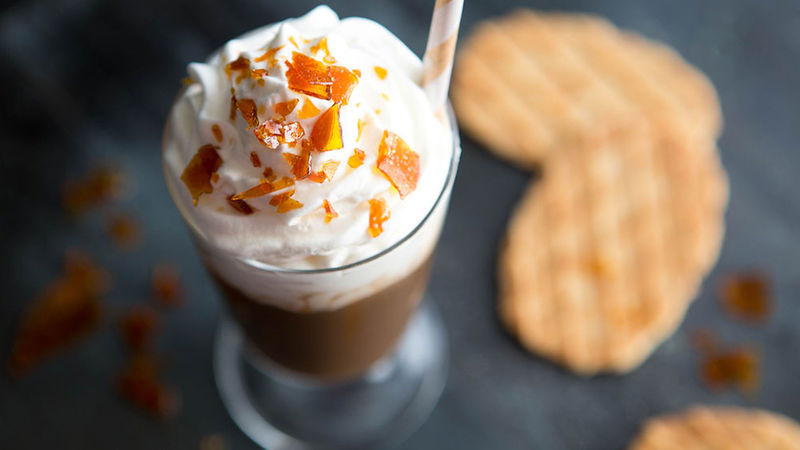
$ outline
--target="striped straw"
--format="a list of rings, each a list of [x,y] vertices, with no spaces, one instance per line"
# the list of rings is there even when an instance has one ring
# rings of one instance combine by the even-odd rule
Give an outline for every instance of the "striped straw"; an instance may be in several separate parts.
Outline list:
[[[447,97],[452,69],[457,37],[463,6],[463,0],[436,0],[425,53],[423,60],[423,73],[422,86],[431,103],[436,111],[442,110]]]

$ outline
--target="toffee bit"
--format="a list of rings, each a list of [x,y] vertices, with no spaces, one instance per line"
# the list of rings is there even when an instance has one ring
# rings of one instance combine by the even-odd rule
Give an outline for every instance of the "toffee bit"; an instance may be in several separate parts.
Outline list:
[[[325,221],[326,225],[328,223],[335,218],[339,216],[337,212],[335,211],[330,203],[326,198],[324,201],[323,199],[323,206],[325,213]]]
[[[213,134],[217,142],[220,143],[222,142],[223,136],[221,129],[219,125],[220,124],[213,124],[211,128]]]
[[[267,51],[262,55],[253,59],[254,62],[259,62],[268,61],[269,67],[270,69],[273,68],[276,63],[275,54],[285,46],[283,45],[276,47],[272,48]]]
[[[320,115],[314,124],[310,136],[310,141],[313,150],[321,152],[338,149],[343,147],[341,126],[339,119],[339,104],[335,103],[330,108]]]
[[[227,197],[227,201],[230,206],[241,214],[248,215],[252,214],[254,212],[252,208],[248,203],[243,200],[234,200],[232,195]]]
[[[772,311],[772,301],[770,293],[770,284],[766,274],[754,271],[729,274],[722,279],[717,288],[718,296],[726,312],[732,316],[746,321],[757,322],[765,322]]]
[[[355,147],[353,155],[348,158],[348,165],[352,168],[356,168],[360,167],[363,163],[366,155],[364,151]]]
[[[250,159],[253,166],[257,168],[257,167],[261,167],[261,163],[260,159],[258,155],[254,150],[250,154]]]
[[[131,250],[140,244],[141,241],[140,228],[138,224],[131,216],[124,214],[118,214],[111,217],[108,223],[107,230],[113,244],[118,248],[126,251]]]
[[[379,79],[384,80],[386,77],[388,72],[385,68],[378,66],[374,66],[374,70]]]
[[[140,304],[133,307],[124,315],[120,321],[120,331],[123,342],[129,351],[136,353],[141,353],[150,348],[152,343],[153,336],[160,326],[160,318],[155,310],[151,306]]]
[[[369,205],[370,209],[369,214],[369,220],[368,233],[374,238],[378,237],[383,231],[383,223],[387,221],[390,217],[390,213],[386,204],[386,201],[382,198],[378,197],[369,200]]]
[[[251,99],[237,99],[236,102],[236,108],[240,111],[241,115],[248,125],[248,129],[255,127],[259,125],[257,114],[257,107],[255,101]]]
[[[217,171],[222,164],[222,160],[217,153],[217,147],[209,144],[200,147],[182,173],[181,179],[187,187],[196,205],[199,198],[202,194],[213,193],[213,188],[211,181],[212,175]]]
[[[49,283],[39,294],[25,311],[8,360],[8,369],[13,376],[22,376],[46,359],[73,346],[89,335],[99,325],[102,314],[102,306],[100,297],[110,289],[110,279],[108,274],[94,263],[88,256],[80,252],[71,252],[65,259],[64,274]]]
[[[283,153],[282,155],[289,165],[292,174],[295,180],[299,180],[308,177],[311,172],[311,158],[310,153],[307,149],[303,149],[300,155],[296,155],[291,153]]]
[[[350,96],[352,92],[358,83],[358,78],[353,72],[346,68],[341,66],[330,66],[328,70],[332,83],[330,89],[331,100],[337,103],[347,104]]]
[[[313,117],[319,114],[320,110],[308,99],[306,98],[300,110],[297,115],[299,119],[305,119]]]
[[[286,61],[287,69],[285,74],[288,88],[295,91],[326,100],[330,100],[331,96],[329,88],[332,82],[329,72],[328,67],[320,61],[297,52],[293,52],[292,61]]]
[[[151,279],[151,287],[154,298],[156,302],[164,306],[173,307],[179,306],[183,301],[184,297],[178,270],[173,266],[164,262],[160,262],[154,267]]]
[[[181,85],[185,87],[189,86],[197,82],[193,79],[189,77],[184,77],[179,81],[181,81]]]
[[[703,381],[709,389],[718,390],[731,386],[735,386],[744,394],[753,395],[758,392],[760,381],[760,363],[757,353],[752,349],[740,347],[726,350],[717,350],[705,355],[700,365],[700,370]]]
[[[242,72],[236,77],[235,83],[239,83],[244,77],[250,75],[250,60],[241,56],[240,55],[237,59],[229,63],[225,67],[225,71],[228,79],[231,79],[232,72]]]
[[[415,190],[419,176],[420,168],[419,155],[410,148],[401,137],[385,129],[385,131],[379,145],[377,163],[378,168],[398,191],[401,197],[404,197]]]
[[[176,416],[180,409],[180,397],[177,391],[162,383],[159,379],[161,366],[152,354],[137,354],[128,361],[118,377],[117,384],[117,389],[121,396],[146,413],[160,419],[170,419]]]
[[[274,173],[273,169],[270,167],[266,167],[263,172],[262,176],[268,181],[271,182],[275,180],[276,176]]]
[[[299,102],[298,98],[294,99],[277,103],[273,106],[275,113],[280,115],[284,117],[289,115],[295,108]]]
[[[124,176],[119,170],[105,166],[99,166],[91,169],[79,179],[67,181],[64,185],[62,195],[63,208],[70,214],[79,215],[87,211],[117,198],[121,195],[124,189]]]

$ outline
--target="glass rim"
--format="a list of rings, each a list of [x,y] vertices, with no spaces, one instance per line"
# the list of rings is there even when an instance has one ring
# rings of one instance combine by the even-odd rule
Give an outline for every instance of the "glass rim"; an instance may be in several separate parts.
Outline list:
[[[450,159],[446,178],[436,199],[420,222],[404,236],[386,248],[368,257],[343,265],[314,269],[297,269],[274,266],[256,259],[242,257],[234,255],[229,255],[232,259],[252,267],[269,272],[287,274],[314,274],[329,273],[348,270],[371,262],[391,252],[402,245],[418,233],[421,228],[425,225],[442,201],[448,189],[453,184],[460,158],[460,136],[452,104],[448,101],[445,108],[451,134]],[[197,236],[200,230],[195,230],[193,224],[185,217],[180,205],[178,209],[193,235],[197,244],[213,252],[227,253],[213,245],[208,245],[204,242],[197,242],[202,240],[201,236]]]

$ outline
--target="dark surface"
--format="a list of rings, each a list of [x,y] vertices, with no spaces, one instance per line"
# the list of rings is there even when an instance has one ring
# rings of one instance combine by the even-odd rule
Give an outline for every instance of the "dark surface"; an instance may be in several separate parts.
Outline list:
[[[82,1],[23,1],[0,7],[0,76],[3,111],[0,123],[2,190],[0,338],[0,356],[6,359],[21,309],[60,268],[63,251],[72,245],[86,248],[115,273],[116,283],[110,298],[113,312],[149,297],[149,274],[155,261],[169,259],[181,267],[189,299],[185,308],[169,313],[157,346],[170,358],[165,377],[183,391],[183,411],[172,423],[160,423],[141,414],[113,395],[111,379],[124,358],[111,321],[85,344],[50,361],[21,381],[0,376],[0,448],[116,448],[196,448],[202,436],[221,432],[233,449],[255,448],[227,416],[218,397],[211,375],[211,343],[222,305],[199,261],[179,216],[168,197],[160,169],[160,131],[186,62],[199,60],[229,38],[259,25],[304,13],[314,5],[313,1]],[[775,1],[593,1],[536,2],[538,8],[599,12],[621,25],[670,44],[709,75],[719,91],[727,125],[719,146],[732,183],[726,236],[720,259],[681,328],[642,367],[628,375],[580,379],[522,351],[502,330],[494,313],[494,263],[496,246],[511,210],[529,176],[495,159],[467,138],[430,289],[446,316],[452,351],[451,375],[443,396],[431,418],[403,448],[614,449],[623,447],[646,417],[697,403],[757,405],[800,419],[800,198],[798,194],[800,105],[800,4]],[[103,232],[106,213],[98,211],[79,221],[68,220],[60,206],[59,189],[63,181],[102,161],[118,161],[134,181],[135,192],[110,210],[130,211],[142,221],[144,246],[123,255],[111,246]],[[687,331],[710,326],[730,342],[754,342],[761,348],[764,362],[763,389],[754,399],[732,391],[710,394],[699,382]],[[766,327],[733,323],[722,314],[711,288],[720,273],[745,267],[762,267],[773,277],[776,312]],[[362,15],[384,23],[420,55],[423,48],[432,1],[412,0],[389,2],[368,0],[332,2],[341,16]],[[462,31],[469,30],[477,20],[511,10],[513,1],[466,2]]]

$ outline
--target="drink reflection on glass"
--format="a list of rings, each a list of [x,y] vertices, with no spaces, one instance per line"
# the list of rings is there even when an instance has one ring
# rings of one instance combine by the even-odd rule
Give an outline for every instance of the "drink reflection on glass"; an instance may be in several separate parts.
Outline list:
[[[419,59],[385,28],[364,18],[339,19],[328,7],[318,7],[304,17],[261,28],[229,42],[204,63],[189,64],[189,80],[173,106],[164,134],[164,168],[169,190],[189,228],[204,263],[224,295],[232,320],[224,319],[215,344],[215,376],[225,404],[238,426],[259,444],[271,448],[359,447],[397,441],[415,429],[432,410],[442,390],[446,371],[446,354],[441,321],[430,301],[417,308],[425,294],[434,251],[444,221],[460,153],[457,129],[451,113],[443,124],[419,86],[422,69]]]

